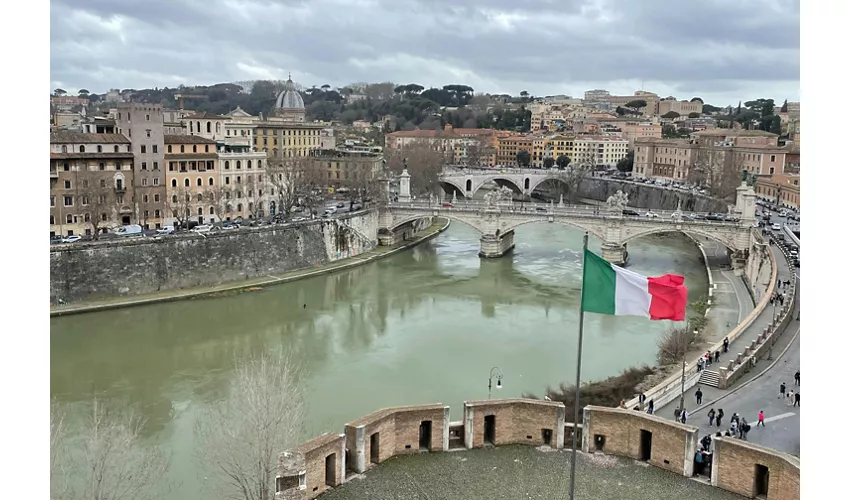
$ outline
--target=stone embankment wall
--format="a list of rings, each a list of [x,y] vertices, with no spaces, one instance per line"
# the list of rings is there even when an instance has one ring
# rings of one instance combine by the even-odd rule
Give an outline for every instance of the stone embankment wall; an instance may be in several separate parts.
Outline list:
[[[201,234],[172,235],[160,238],[135,238],[56,246],[50,252],[50,287],[51,303],[60,298],[67,303],[213,285],[319,266],[340,259],[353,256],[372,249],[377,244],[377,214],[371,210],[333,219],[321,219],[294,225],[277,225]]]
[[[694,194],[653,185],[599,178],[584,178],[579,187],[579,197],[600,201],[605,201],[619,190],[623,191],[630,198],[628,203],[630,207],[660,210],[676,210],[681,200],[681,209],[686,212],[714,212],[725,213],[728,209],[727,203],[704,195]]]
[[[523,444],[534,446],[548,445],[555,449],[567,448],[571,445],[573,425],[565,422],[565,408],[563,403],[525,399],[505,399],[465,402],[462,422],[449,422],[449,407],[441,404],[399,407],[382,409],[348,424],[342,433],[321,435],[304,443],[293,450],[285,450],[279,455],[276,498],[309,500],[317,497],[329,488],[341,485],[354,474],[362,473],[397,455],[446,451],[450,449]],[[577,432],[584,452],[600,452],[637,459],[645,459],[649,464],[688,477],[693,473],[693,460],[698,446],[699,428],[631,410],[588,406],[584,410],[583,422]],[[752,498],[756,464],[769,467],[769,492],[784,500],[799,500],[799,460],[786,454],[729,438],[715,439],[714,468],[711,474],[711,484]],[[641,431],[651,432],[651,445],[648,458],[641,454]]]

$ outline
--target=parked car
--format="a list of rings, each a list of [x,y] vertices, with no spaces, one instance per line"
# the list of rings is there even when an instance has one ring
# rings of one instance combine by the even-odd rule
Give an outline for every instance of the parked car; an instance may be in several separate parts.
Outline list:
[[[190,232],[199,233],[207,233],[213,231],[213,226],[209,224],[202,224],[196,226],[190,230]]]
[[[346,203],[341,201],[336,204],[336,208],[344,208],[346,204]]]
[[[446,208],[450,208],[454,207],[453,203],[445,202],[441,204],[441,206]]]
[[[172,234],[175,232],[175,228],[172,226],[165,226],[161,228],[156,230],[156,234],[159,235],[165,235]]]
[[[83,239],[82,236],[78,235],[70,235],[66,237],[65,236],[62,240],[61,239],[62,243],[74,243],[79,241]]]
[[[651,211],[647,211],[649,212],[646,212],[645,217],[652,218],[657,218],[658,216],[659,215]]]
[[[625,209],[621,211],[624,216],[639,216],[640,214],[634,210],[630,209]]]
[[[226,222],[222,223],[221,228],[223,230],[235,230],[239,228],[240,227],[236,224],[230,221],[224,221]]]
[[[782,230],[780,224],[776,223],[775,223],[771,226],[771,230],[776,231]]]

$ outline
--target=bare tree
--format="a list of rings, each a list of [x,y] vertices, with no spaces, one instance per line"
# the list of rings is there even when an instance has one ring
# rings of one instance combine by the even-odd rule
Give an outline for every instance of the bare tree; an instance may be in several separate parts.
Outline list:
[[[233,206],[231,200],[233,193],[230,186],[219,185],[215,190],[209,191],[207,195],[211,204],[215,209],[220,220],[224,220],[233,213]]]
[[[172,218],[174,218],[181,229],[185,229],[188,221],[192,215],[192,193],[187,187],[180,187],[169,195],[166,199],[166,209]]]
[[[384,153],[389,169],[396,174],[401,173],[406,157],[410,176],[411,192],[415,196],[441,193],[441,188],[439,184],[439,177],[444,166],[448,165],[451,155],[439,144],[432,144],[427,141],[419,140],[400,148],[389,149]]]
[[[170,467],[170,456],[157,447],[141,444],[141,434],[145,421],[132,413],[109,410],[95,398],[88,416],[84,420],[79,431],[79,439],[64,440],[65,433],[60,435],[61,446],[69,452],[60,456],[67,459],[68,474],[63,477],[69,482],[52,488],[54,492],[60,492],[57,498],[75,500],[147,500],[161,497],[171,491],[175,484],[166,477]]]
[[[660,366],[663,366],[681,362],[688,350],[693,344],[696,338],[693,332],[690,328],[674,328],[666,331],[658,341],[657,361]]]
[[[466,148],[466,164],[470,166],[474,166],[489,165],[494,149],[486,138],[476,137],[471,139]]]
[[[298,380],[298,370],[287,356],[263,354],[258,358],[237,362],[230,392],[227,399],[208,407],[198,418],[195,425],[195,432],[199,447],[197,455],[208,479],[208,486],[217,496],[243,500],[273,500],[275,492],[275,480],[278,454],[295,445],[302,434],[304,412],[302,394]]]
[[[733,152],[731,148],[722,146],[713,143],[704,145],[698,148],[692,165],[688,172],[688,180],[695,185],[707,188],[713,196],[724,199],[733,199],[735,192],[741,180],[741,160]]]
[[[116,196],[110,180],[107,176],[101,175],[99,171],[86,171],[77,172],[76,178],[77,192],[78,199],[84,210],[84,221],[92,227],[92,239],[98,239],[102,229],[117,225],[116,216],[120,208],[116,208]]]

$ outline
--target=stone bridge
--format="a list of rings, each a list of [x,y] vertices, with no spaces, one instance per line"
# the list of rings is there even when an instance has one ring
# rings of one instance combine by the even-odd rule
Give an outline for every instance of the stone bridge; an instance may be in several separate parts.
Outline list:
[[[492,182],[501,187],[509,187],[514,193],[529,196],[538,186],[547,181],[564,182],[559,175],[562,171],[554,170],[506,168],[502,169],[471,169],[445,168],[439,178],[445,191],[451,195],[456,194],[471,200],[475,194],[484,184]]]
[[[645,235],[677,231],[706,237],[724,245],[736,254],[733,261],[741,268],[754,243],[755,203],[756,196],[752,188],[742,184],[737,191],[736,215],[740,218],[740,222],[721,222],[683,219],[678,212],[656,212],[656,218],[623,216],[622,205],[613,203],[605,207],[564,207],[558,204],[518,203],[508,200],[498,200],[498,195],[485,202],[466,201],[458,203],[436,203],[429,201],[414,201],[410,195],[409,176],[406,171],[401,174],[398,201],[388,203],[379,213],[378,229],[384,243],[392,243],[397,234],[403,233],[423,218],[439,216],[468,225],[481,233],[479,256],[486,258],[501,257],[514,247],[514,232],[517,227],[530,223],[541,222],[565,224],[585,231],[601,240],[603,257],[610,262],[620,264],[626,263],[628,242]],[[520,181],[532,187],[545,179],[545,173],[538,178],[525,177]]]

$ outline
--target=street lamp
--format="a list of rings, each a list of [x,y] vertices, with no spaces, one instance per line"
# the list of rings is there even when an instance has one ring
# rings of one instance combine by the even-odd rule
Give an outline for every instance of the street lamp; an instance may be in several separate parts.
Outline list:
[[[498,367],[491,368],[488,383],[488,400],[491,399],[492,390],[493,382],[494,377],[496,377],[496,389],[502,389],[502,383],[501,383],[503,375],[501,371]]]

